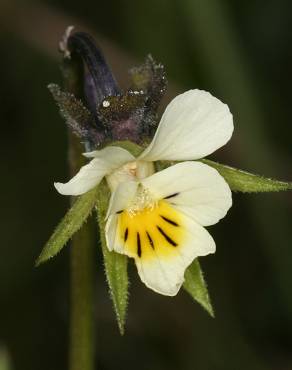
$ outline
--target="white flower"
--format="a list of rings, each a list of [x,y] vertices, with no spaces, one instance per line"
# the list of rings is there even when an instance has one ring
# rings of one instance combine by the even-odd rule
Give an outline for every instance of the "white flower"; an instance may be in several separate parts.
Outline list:
[[[195,258],[215,252],[215,242],[204,227],[214,224],[224,217],[232,204],[231,192],[226,182],[216,170],[200,162],[190,161],[205,157],[227,143],[233,133],[233,122],[229,107],[207,92],[198,90],[190,90],[174,98],[164,112],[154,138],[146,150],[137,158],[124,149],[117,147],[111,147],[85,154],[88,158],[93,158],[90,163],[82,167],[78,174],[65,184],[54,183],[59,193],[69,195],[79,195],[91,190],[106,176],[112,194],[107,214],[106,237],[108,249],[134,258],[141,280],[150,288],[158,293],[171,296],[176,295],[184,280],[184,272]],[[164,160],[184,161],[154,174],[153,161]]]

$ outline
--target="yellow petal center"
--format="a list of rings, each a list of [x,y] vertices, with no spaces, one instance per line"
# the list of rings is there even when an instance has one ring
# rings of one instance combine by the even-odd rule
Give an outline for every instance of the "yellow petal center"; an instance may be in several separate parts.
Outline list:
[[[165,258],[172,257],[177,254],[185,239],[185,232],[182,224],[183,220],[178,211],[169,205],[166,201],[162,200],[156,202],[152,201],[150,195],[142,190],[128,209],[119,214],[118,227],[118,233],[120,240],[120,244],[124,246],[124,252],[129,256],[135,258],[141,258],[146,259],[158,257]]]

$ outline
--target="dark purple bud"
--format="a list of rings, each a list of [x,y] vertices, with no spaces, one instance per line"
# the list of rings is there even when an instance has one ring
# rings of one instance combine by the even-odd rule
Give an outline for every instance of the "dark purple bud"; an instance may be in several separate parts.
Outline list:
[[[105,97],[110,96],[115,96],[119,94],[120,90],[114,77],[99,47],[95,43],[92,37],[86,33],[82,32],[76,32],[69,36],[67,43],[67,48],[71,55],[76,54],[82,59],[87,69],[87,73],[85,75],[84,88],[89,107],[95,111],[97,106],[102,102]]]
[[[61,113],[71,130],[82,139],[86,146],[92,150],[112,141],[121,141],[128,140],[140,144],[151,138],[157,126],[157,109],[166,88],[166,80],[163,66],[155,62],[151,56],[147,57],[144,64],[131,70],[131,76],[132,82],[129,90],[125,92],[121,91],[101,51],[90,35],[82,32],[71,33],[73,27],[69,27],[60,43],[60,49],[64,54],[63,73],[67,82],[64,92],[52,85],[51,91],[60,108]],[[68,94],[66,90],[73,94]]]
[[[143,137],[142,132],[142,127],[141,122],[143,118],[143,115],[146,98],[145,94],[136,94],[128,92],[126,94],[119,96],[112,97],[107,97],[98,108],[98,115],[99,119],[111,134],[112,140],[117,141],[129,140],[136,143],[140,143]]]

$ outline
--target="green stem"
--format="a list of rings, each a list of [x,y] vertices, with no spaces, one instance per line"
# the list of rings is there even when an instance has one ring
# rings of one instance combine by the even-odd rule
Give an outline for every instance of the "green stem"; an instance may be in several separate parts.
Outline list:
[[[70,351],[69,356],[70,370],[94,370],[94,354],[95,350],[94,331],[95,327],[94,322],[94,252],[94,242],[93,227],[92,219],[83,225],[82,229],[75,234],[72,240],[70,260],[71,288],[70,336]],[[73,136],[70,141],[70,162],[71,172],[75,172],[76,167],[80,168],[80,145]]]
[[[90,235],[90,224],[86,224],[74,237],[72,242],[71,259],[71,304],[70,327],[70,370],[94,370],[94,328],[93,305],[93,285],[92,283],[93,269],[91,265],[92,259],[92,241]]]
[[[95,330],[94,319],[94,282],[95,278],[94,269],[94,245],[93,222],[90,221],[83,225],[82,229],[75,234],[72,240],[70,259],[70,278],[71,282],[70,305],[70,327],[69,370],[94,370],[95,366]],[[83,74],[83,65],[81,60],[72,56],[69,60],[64,59],[62,67],[65,89],[73,94],[78,98],[82,98]],[[75,175],[81,166],[85,164],[85,160],[83,156],[84,148],[76,137],[71,134],[69,136],[69,165],[71,176]]]

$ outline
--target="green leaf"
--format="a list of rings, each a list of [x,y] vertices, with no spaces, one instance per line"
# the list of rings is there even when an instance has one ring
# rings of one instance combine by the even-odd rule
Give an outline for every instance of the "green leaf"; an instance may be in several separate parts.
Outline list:
[[[107,247],[105,236],[105,226],[106,222],[105,219],[110,195],[109,190],[104,180],[99,187],[98,203],[97,204],[98,221],[100,233],[100,237],[104,261],[106,276],[110,291],[110,293],[113,303],[119,328],[121,335],[124,335],[124,330],[126,314],[128,302],[128,280],[127,263],[128,259],[127,256],[119,254],[115,252],[110,252]]]
[[[127,256],[114,252],[110,252],[107,247],[103,242],[102,247],[105,269],[107,280],[110,290],[111,297],[113,302],[119,329],[122,336],[124,334],[124,330],[126,314],[128,302],[128,284],[127,263],[128,259]]]
[[[98,186],[82,196],[78,197],[63,219],[61,221],[45,246],[42,251],[36,262],[36,266],[37,266],[51,258],[55,256],[65,245],[75,232],[79,230],[90,214],[96,203],[97,199],[97,192]]]
[[[224,178],[229,185],[232,191],[236,191],[248,193],[259,192],[275,192],[288,190],[292,190],[292,183],[288,182],[280,181],[267,178],[244,171],[225,165],[205,159],[200,161],[216,169]]]
[[[214,313],[213,309],[208,292],[207,286],[205,281],[203,275],[198,259],[196,259],[188,268],[185,273],[185,280],[183,286],[186,291],[190,294],[192,298],[198,302],[212,317],[214,317]]]

